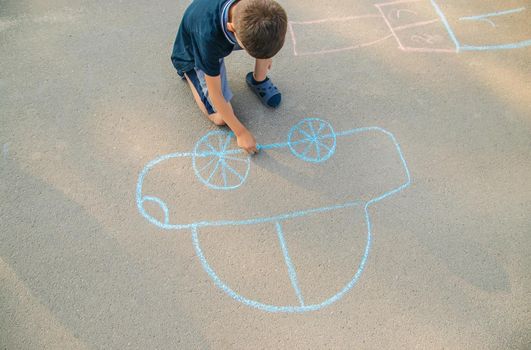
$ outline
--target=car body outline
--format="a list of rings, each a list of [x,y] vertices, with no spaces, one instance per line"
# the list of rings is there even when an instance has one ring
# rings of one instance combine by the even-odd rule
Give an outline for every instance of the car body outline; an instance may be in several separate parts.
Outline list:
[[[411,176],[400,146],[394,135],[390,132],[382,128],[374,126],[357,128],[339,132],[334,132],[334,137],[350,136],[361,133],[370,132],[382,133],[392,141],[399,156],[405,175],[405,182],[398,186],[366,201],[356,200],[344,202],[334,205],[290,212],[281,215],[256,217],[243,220],[230,220],[200,221],[188,223],[174,224],[170,223],[169,210],[165,202],[158,197],[141,194],[143,183],[150,170],[160,163],[170,159],[179,158],[189,158],[191,162],[195,152],[179,153],[172,153],[160,156],[152,160],[145,165],[138,177],[136,192],[136,200],[137,208],[143,217],[156,226],[165,230],[191,230],[193,247],[203,267],[216,286],[234,299],[249,306],[269,312],[299,313],[318,310],[339,300],[356,284],[363,271],[367,261],[371,245],[371,238],[372,224],[369,212],[369,207],[388,197],[400,192],[411,185]],[[320,303],[312,304],[305,304],[297,284],[296,275],[291,264],[283,236],[281,223],[286,220],[302,217],[317,213],[321,213],[349,207],[358,207],[363,208],[367,235],[363,256],[354,275],[345,286],[336,293]],[[266,304],[243,296],[232,289],[220,279],[205,257],[201,248],[198,229],[204,227],[234,226],[259,224],[262,223],[272,223],[276,225],[277,232],[288,268],[293,287],[300,301],[300,305],[276,305]],[[163,222],[157,219],[146,212],[143,203],[147,201],[157,204],[162,210],[164,214]],[[285,142],[260,145],[257,147],[263,151],[275,149],[290,149],[289,140]],[[306,118],[301,121],[310,120],[323,120],[316,118]],[[244,152],[242,149],[231,152]],[[290,131],[290,135],[299,122]],[[211,133],[207,133],[198,142]]]

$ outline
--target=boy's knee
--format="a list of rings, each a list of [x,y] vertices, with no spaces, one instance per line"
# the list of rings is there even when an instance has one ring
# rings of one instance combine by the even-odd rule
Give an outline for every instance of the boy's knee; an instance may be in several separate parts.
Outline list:
[[[214,124],[218,126],[222,126],[226,125],[226,124],[219,113],[214,113],[209,115],[208,116],[208,117]]]

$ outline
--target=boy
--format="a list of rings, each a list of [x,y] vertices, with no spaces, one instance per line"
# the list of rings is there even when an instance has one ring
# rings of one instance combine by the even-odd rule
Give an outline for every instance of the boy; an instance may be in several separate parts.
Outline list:
[[[243,49],[256,59],[254,71],[247,74],[246,81],[265,105],[276,108],[281,100],[281,94],[266,75],[272,64],[272,58],[283,46],[287,29],[287,15],[283,8],[274,0],[194,0],[185,11],[175,42],[171,59],[179,75],[187,79],[197,104],[202,111],[215,125],[227,125],[236,135],[238,146],[252,154],[258,152],[255,138],[235,116],[230,101],[233,95],[228,85],[223,58],[235,50]]]

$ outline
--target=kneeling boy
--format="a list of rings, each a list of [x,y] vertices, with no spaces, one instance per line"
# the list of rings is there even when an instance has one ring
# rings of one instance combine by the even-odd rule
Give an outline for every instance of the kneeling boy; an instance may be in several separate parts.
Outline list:
[[[257,150],[255,138],[236,117],[230,103],[232,96],[228,83],[223,58],[227,56],[234,50],[244,50],[256,59],[254,71],[247,74],[246,81],[264,104],[270,107],[277,107],[281,100],[281,94],[266,75],[272,64],[271,58],[283,47],[287,28],[287,15],[283,8],[274,0],[194,0],[185,11],[175,42],[171,59],[179,75],[188,81],[198,106],[209,119],[217,125],[227,125],[236,135],[238,146],[250,153],[255,153]]]

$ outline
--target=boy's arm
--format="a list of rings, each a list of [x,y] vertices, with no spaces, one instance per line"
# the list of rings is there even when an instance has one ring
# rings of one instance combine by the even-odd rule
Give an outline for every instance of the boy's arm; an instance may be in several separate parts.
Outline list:
[[[221,81],[220,76],[210,76],[205,74],[205,78],[210,97],[216,111],[219,113],[223,120],[236,135],[238,146],[242,148],[248,153],[253,154],[257,152],[257,145],[254,137],[237,118],[234,113],[230,104],[226,102],[222,94]]]

